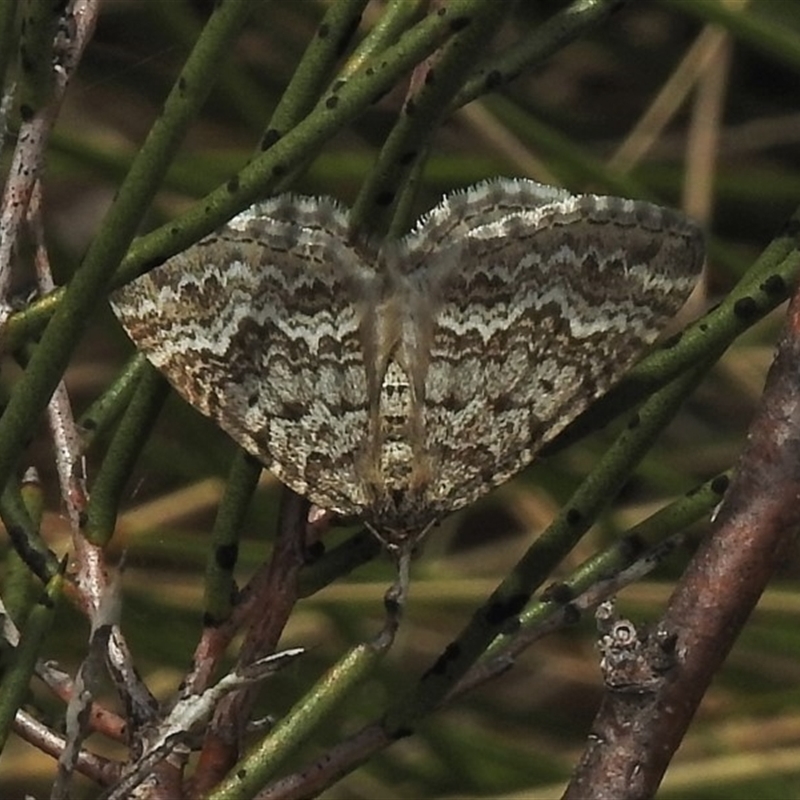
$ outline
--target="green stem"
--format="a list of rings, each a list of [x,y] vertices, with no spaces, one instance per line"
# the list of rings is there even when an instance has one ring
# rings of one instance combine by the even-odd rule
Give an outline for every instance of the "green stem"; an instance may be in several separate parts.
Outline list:
[[[210,544],[212,555],[207,561],[205,581],[205,625],[217,625],[227,620],[231,612],[235,586],[233,572],[238,556],[238,546],[243,522],[252,496],[257,487],[262,468],[260,463],[241,449],[236,454],[230,469],[224,493],[218,509]]]
[[[206,800],[245,800],[254,796],[278,770],[298,746],[308,741],[310,733],[319,728],[351,690],[362,684],[386,652],[383,640],[379,637],[375,642],[359,645],[350,650],[288,713],[264,739],[251,749],[231,771],[228,777]]]
[[[519,639],[526,639],[526,632],[539,629],[546,620],[563,609],[566,604],[601,582],[609,580],[647,553],[657,550],[679,531],[708,516],[720,502],[729,484],[730,471],[713,478],[657,512],[629,530],[612,545],[584,562],[563,581],[546,590],[539,600],[528,607],[520,616],[520,627],[512,634],[499,636],[492,643],[480,661],[488,661],[501,655],[511,647]]]
[[[370,562],[383,550],[377,537],[370,531],[362,529],[303,570],[300,575],[298,595],[302,598],[311,596],[337,579],[347,574],[361,565]]]
[[[396,42],[404,31],[410,27],[413,23],[424,15],[426,9],[429,5],[429,0],[389,0],[385,4],[380,18],[350,56],[340,73],[340,78],[349,78],[359,71],[367,62],[384,52],[387,48]]]
[[[38,525],[32,516],[30,509],[36,514],[35,506],[31,505],[31,488],[24,494],[20,492],[15,480],[8,482],[0,497],[0,516],[15,550],[30,572],[38,576],[42,583],[47,583],[58,572],[59,566],[58,559],[41,536]]]
[[[23,120],[27,120],[34,116],[51,98],[54,86],[54,42],[60,16],[67,4],[61,0],[55,4],[50,0],[30,0],[24,4],[23,17],[21,23],[20,52],[20,69],[21,81],[19,97],[20,115]]]
[[[169,389],[168,384],[152,365],[146,364],[131,401],[113,437],[92,488],[84,534],[87,540],[96,546],[105,546],[113,535],[122,493],[132,470],[147,440],[150,431],[167,396]]]
[[[425,65],[424,76],[415,73],[415,85],[404,105],[402,112],[385,142],[376,164],[363,184],[350,214],[350,225],[355,229],[369,228],[380,235],[388,230],[391,236],[399,236],[406,221],[400,219],[396,226],[390,223],[397,196],[425,150],[424,144],[446,113],[450,100],[466,79],[474,64],[475,55],[492,35],[512,6],[492,0],[473,0],[465,4],[458,17],[452,20],[453,33],[430,64]]]
[[[78,421],[78,426],[82,432],[82,451],[86,452],[97,437],[102,435],[126,409],[144,373],[149,366],[144,354],[136,353],[128,362],[109,388],[83,413]]]
[[[55,555],[49,551],[40,534],[41,521],[44,510],[44,493],[40,482],[36,479],[24,481],[20,488],[14,481],[10,483],[0,499],[0,515],[16,548],[8,557],[3,589],[3,600],[7,612],[18,627],[22,625],[41,592],[41,587],[58,572],[59,565]],[[30,563],[35,563],[38,567],[34,572]],[[20,551],[28,554],[24,561]],[[38,555],[30,557],[34,549]]]
[[[49,581],[37,604],[30,613],[11,664],[0,682],[0,752],[2,752],[11,730],[16,713],[27,694],[37,659],[41,656],[44,640],[53,622],[57,602],[63,591],[63,577],[60,572]]]
[[[475,76],[468,81],[451,102],[450,107],[454,110],[489,92],[512,81],[526,69],[541,63],[551,55],[606,21],[609,16],[632,0],[577,0],[551,17],[520,40],[501,52],[481,67]]]
[[[334,72],[335,66],[356,29],[367,0],[341,0],[330,5],[317,30],[316,34],[306,49],[300,62],[294,71],[290,82],[273,113],[261,143],[261,150],[266,150],[311,111]]]

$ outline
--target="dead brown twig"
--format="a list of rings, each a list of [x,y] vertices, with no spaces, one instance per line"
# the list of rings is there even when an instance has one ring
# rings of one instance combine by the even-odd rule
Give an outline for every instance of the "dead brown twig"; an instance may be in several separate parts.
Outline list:
[[[786,325],[768,376],[759,411],[751,426],[736,474],[716,517],[713,532],[696,555],[673,594],[657,631],[661,641],[669,641],[674,664],[649,686],[609,688],[594,723],[586,749],[564,798],[599,799],[647,798],[653,796],[705,692],[800,527],[800,393],[800,292],[796,292],[789,307]],[[653,658],[652,650],[643,650],[643,657]]]

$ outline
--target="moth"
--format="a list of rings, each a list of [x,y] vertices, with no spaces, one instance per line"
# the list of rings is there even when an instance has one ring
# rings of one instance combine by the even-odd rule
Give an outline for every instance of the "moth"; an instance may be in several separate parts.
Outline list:
[[[345,208],[332,199],[281,195],[252,206],[216,232],[114,293],[111,305],[132,340],[187,401],[208,416],[284,483],[323,509],[364,520],[392,550],[411,544],[433,523],[513,476],[632,365],[686,300],[697,279],[705,254],[700,229],[679,212],[645,202],[570,192],[523,179],[496,179],[447,195],[401,239],[381,242],[351,237]]]

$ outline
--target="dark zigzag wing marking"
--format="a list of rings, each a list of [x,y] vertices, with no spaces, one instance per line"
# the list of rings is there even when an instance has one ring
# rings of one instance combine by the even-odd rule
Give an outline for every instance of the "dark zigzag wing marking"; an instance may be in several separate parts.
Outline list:
[[[130,335],[187,400],[207,414],[286,483],[321,507],[363,516],[395,544],[508,478],[619,377],[687,297],[702,262],[702,239],[696,228],[679,214],[643,202],[580,195],[522,180],[495,180],[444,198],[403,240],[375,247],[350,245],[345,213],[332,201],[284,195],[262,203],[235,218],[223,229],[115,295],[116,310]]]
[[[217,422],[236,441],[295,491],[308,496],[317,505],[347,514],[362,514],[368,501],[357,471],[367,423],[368,399],[359,324],[363,310],[359,298],[368,296],[375,279],[374,268],[346,243],[346,217],[333,202],[283,196],[254,207],[230,221],[227,226],[115,293],[112,299],[115,311],[133,340],[186,400]]]
[[[479,194],[471,204],[472,226],[463,242],[448,246],[433,229],[430,240],[419,230],[412,243],[421,267],[409,277],[417,283],[421,304],[434,304],[429,363],[418,367],[425,375],[424,448],[430,455],[432,480],[427,501],[431,507],[449,511],[466,504],[517,472],[534,458],[536,451],[618,380],[686,300],[702,266],[703,246],[699,230],[677,213],[646,203],[593,196],[567,196],[502,213],[494,197],[487,197],[488,223],[481,223]],[[518,197],[518,187],[513,186],[508,195]]]

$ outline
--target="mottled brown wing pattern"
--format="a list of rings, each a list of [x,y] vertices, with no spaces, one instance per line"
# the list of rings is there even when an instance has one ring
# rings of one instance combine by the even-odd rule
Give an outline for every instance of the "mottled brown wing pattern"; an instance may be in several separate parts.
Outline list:
[[[284,482],[320,506],[348,515],[361,515],[390,545],[402,544],[448,512],[461,507],[514,474],[625,371],[686,299],[701,267],[704,246],[698,229],[679,214],[647,203],[588,195],[580,196],[529,181],[500,179],[448,195],[405,238],[376,247],[351,243],[344,211],[334,201],[285,195],[252,207],[215,234],[114,294],[114,309],[133,340],[191,404],[213,419]]]
[[[425,373],[424,421],[425,449],[430,458],[432,480],[425,502],[432,508],[452,510],[470,502],[525,467],[539,449],[620,378],[685,301],[703,264],[703,242],[699,230],[678,213],[649,204],[605,197],[556,194],[547,187],[539,202],[532,202],[539,184],[517,180],[512,187],[496,181],[471,191],[469,203],[462,196],[450,215],[449,199],[430,217],[454,220],[464,213],[473,220],[462,241],[453,246],[440,237],[440,224],[427,231],[425,219],[410,241],[413,250],[430,256],[407,260],[420,263],[412,277],[419,285],[421,303],[433,304],[430,355],[419,371]],[[448,247],[457,247],[458,258],[446,258]]]
[[[252,207],[220,230],[112,295],[113,308],[132,339],[186,400],[217,422],[234,440],[264,463],[279,479],[320,506],[348,514],[360,514],[368,502],[357,470],[368,424],[368,396],[360,325],[364,303],[375,281],[375,268],[347,243],[346,216],[334,203],[286,195]]]

